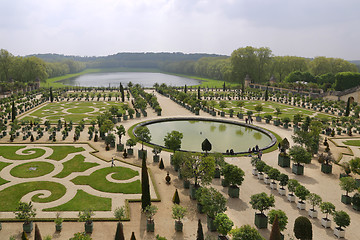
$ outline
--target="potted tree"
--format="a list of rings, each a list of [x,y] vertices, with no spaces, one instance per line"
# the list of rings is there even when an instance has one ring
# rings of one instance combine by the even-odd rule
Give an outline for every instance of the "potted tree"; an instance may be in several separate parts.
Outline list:
[[[255,111],[259,112],[258,113],[256,117],[256,121],[259,122],[261,122],[261,118],[260,113],[263,109],[263,106],[261,104],[257,104],[255,107]]]
[[[159,158],[160,158],[159,154],[161,153],[162,149],[160,146],[154,146],[153,150],[152,151],[154,155],[153,156],[153,162],[159,162]]]
[[[328,218],[328,214],[332,215],[335,211],[335,205],[329,202],[322,202],[320,205],[321,212],[327,215],[323,218],[321,219],[321,223],[324,228],[330,228],[331,224],[331,220]]]
[[[217,227],[217,231],[218,231],[220,235],[218,235],[218,240],[228,240],[227,236],[228,234],[231,230],[234,224],[230,218],[224,213],[220,213],[216,215],[215,220],[214,222]]]
[[[326,153],[328,154],[321,154],[319,157],[319,161],[321,164],[321,172],[325,173],[326,174],[331,174],[332,172],[332,164],[330,163],[334,162],[334,160],[331,154],[331,152]]]
[[[348,194],[352,192],[356,189],[356,180],[351,177],[343,177],[341,178],[340,179],[340,186],[342,190],[346,191],[346,194],[341,196],[341,202],[348,205],[349,204],[351,204],[351,198]]]
[[[214,223],[215,218],[217,214],[225,212],[227,209],[226,205],[227,201],[225,197],[218,191],[211,187],[209,188],[202,188],[201,196],[200,197],[199,201],[203,207],[204,212],[207,214],[207,226],[209,231],[216,231],[216,226]]]
[[[286,189],[283,187],[286,186],[288,183],[289,179],[288,175],[284,174],[280,174],[278,178],[279,184],[281,186],[278,190],[279,194],[283,196],[287,195],[286,194]]]
[[[238,101],[236,104],[236,106],[240,108],[240,112],[238,113],[238,117],[239,119],[243,119],[242,107],[243,108],[245,104],[243,101]]]
[[[63,218],[60,217],[60,213],[56,213],[56,217],[54,221],[55,223],[55,228],[57,232],[60,232],[62,230],[62,226]]]
[[[258,179],[260,180],[264,179],[264,175],[263,172],[266,165],[267,164],[263,161],[258,161],[256,164],[256,168],[258,171]]]
[[[304,187],[305,186],[299,184],[296,188],[295,190],[295,194],[300,200],[298,201],[297,208],[301,209],[299,210],[304,210],[306,205],[306,203],[304,202],[309,194],[310,194],[310,191]]]
[[[126,141],[126,145],[130,147],[127,149],[127,155],[131,156],[133,155],[133,151],[132,147],[136,145],[136,141],[133,139],[131,138]]]
[[[272,119],[272,115],[271,114],[268,114],[264,115],[264,117],[265,121],[268,125]]]
[[[117,227],[119,230],[120,228],[123,229],[123,223],[122,225],[121,221],[125,216],[125,209],[122,205],[122,207],[117,207],[114,212],[114,217],[118,220]]]
[[[147,218],[147,232],[154,232],[155,226],[155,225],[154,221],[153,216],[157,213],[158,209],[157,207],[153,205],[150,205],[145,208],[144,212]]]
[[[260,211],[260,213],[255,213],[255,225],[259,228],[267,228],[268,218],[264,213],[264,211],[269,209],[270,207],[274,207],[275,200],[273,195],[268,196],[265,192],[260,193],[252,195],[251,198],[250,204],[251,204],[253,209]]]
[[[228,189],[228,195],[232,198],[239,198],[239,187],[242,183],[244,179],[244,171],[240,168],[236,166],[231,164],[227,164],[223,169],[223,174],[225,179],[230,185]]]
[[[123,125],[119,125],[121,126],[116,126],[117,132],[117,134],[119,138],[119,144],[117,144],[117,151],[123,151],[124,149],[124,144],[122,144],[121,140],[122,136],[126,135],[125,134],[125,129]]]
[[[165,147],[172,150],[173,152],[174,153],[181,148],[181,141],[183,137],[183,134],[179,132],[174,130],[175,131],[170,132],[169,131],[165,137],[164,136],[164,141]],[[171,155],[170,163],[172,163],[171,160],[172,160],[172,156]]]
[[[31,201],[29,203],[23,202],[19,202],[19,204],[15,212],[15,218],[18,219],[22,220],[24,221],[23,226],[23,231],[27,233],[31,233],[33,229],[33,225],[32,218],[34,218],[36,215],[36,209],[34,209],[32,204]]]
[[[353,197],[352,198],[352,206],[354,210],[359,211],[360,211],[360,193],[355,193]]]
[[[272,168],[268,173],[268,175],[272,181],[270,184],[270,188],[276,190],[277,188],[277,183],[275,181],[276,179],[277,181],[280,175],[280,171],[278,169],[274,168]]]
[[[143,155],[145,155],[145,160],[147,156],[147,151],[143,149],[144,143],[145,142],[150,142],[151,138],[151,135],[149,129],[145,126],[140,126],[136,128],[134,132],[138,141],[141,141],[142,145],[142,146],[141,150],[138,150],[138,157],[139,159],[143,159]]]
[[[283,117],[281,121],[285,124],[282,126],[286,129],[288,129],[289,123],[291,120],[289,117],[284,117],[284,119]]]
[[[339,227],[334,228],[334,235],[338,237],[339,238],[344,238],[345,236],[345,230],[342,228],[345,228],[350,225],[350,216],[344,211],[335,211],[333,215],[334,221],[338,226]]]
[[[273,209],[269,211],[268,216],[268,222],[269,224],[273,224],[276,216],[277,216],[279,225],[279,229],[280,231],[284,231],[288,222],[288,217],[287,217],[285,212],[279,209],[280,210],[277,210]],[[284,235],[280,233],[281,239],[284,239]]]
[[[187,209],[184,207],[177,204],[174,204],[172,208],[172,216],[175,221],[175,230],[178,232],[182,232],[183,228],[183,225],[182,220],[185,216],[187,212]]]
[[[256,163],[262,160],[256,155],[257,156],[253,156],[251,159],[251,164],[254,168],[253,167],[252,173],[254,176],[258,176],[258,172],[259,173],[256,167]]]
[[[310,193],[306,198],[309,203],[309,204],[313,207],[309,209],[308,213],[311,218],[317,218],[318,214],[317,210],[315,210],[315,206],[319,206],[322,202],[322,198],[318,194],[312,193]]]
[[[290,158],[286,151],[288,148],[289,150],[290,145],[287,139],[288,138],[284,138],[280,143],[280,152],[278,156],[278,165],[285,168],[286,167],[290,167]]]
[[[288,186],[287,184],[289,192],[288,195],[288,201],[291,202],[295,202],[295,197],[294,193],[297,187],[298,186],[300,185],[298,181],[294,179],[290,179],[289,181],[288,179]]]
[[[307,164],[311,162],[311,160],[312,156],[310,152],[306,151],[306,149],[300,146],[296,145],[291,148],[289,153],[291,157],[291,160],[295,162],[293,163],[292,168],[292,172],[296,174],[297,175],[303,175],[304,173],[304,166],[301,164]]]
[[[92,216],[94,216],[93,210],[88,209],[80,212],[79,211],[78,217],[80,222],[85,222],[84,227],[85,225],[85,232],[88,233],[92,233],[93,231],[93,223]]]

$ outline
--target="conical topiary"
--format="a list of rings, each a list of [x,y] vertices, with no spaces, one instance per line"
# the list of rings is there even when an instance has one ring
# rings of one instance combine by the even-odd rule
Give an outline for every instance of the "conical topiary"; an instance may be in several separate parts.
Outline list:
[[[134,232],[133,231],[130,239],[131,240],[136,240]]]
[[[204,240],[204,236],[202,226],[200,218],[198,221],[198,225],[197,234],[196,240]]]
[[[42,240],[42,238],[40,232],[40,231],[37,224],[35,222],[35,236],[34,240]]]
[[[123,224],[119,222],[117,225],[116,233],[115,238],[115,240],[125,240],[124,234],[123,231]]]
[[[146,207],[151,205],[150,189],[149,185],[149,181],[147,167],[146,163],[145,154],[143,154],[142,164],[141,179],[142,193],[141,198],[142,204],[142,208],[144,211]]]
[[[175,204],[180,204],[180,200],[177,188],[176,190],[173,197],[172,202]]]
[[[26,233],[23,231],[22,234],[21,239],[24,240],[29,240]]]
[[[274,221],[272,225],[272,229],[271,231],[269,240],[281,240],[282,238],[281,239],[281,234],[279,226],[278,215],[275,215],[275,217]]]
[[[162,157],[161,160],[159,164],[159,168],[162,169],[164,169],[164,165]]]

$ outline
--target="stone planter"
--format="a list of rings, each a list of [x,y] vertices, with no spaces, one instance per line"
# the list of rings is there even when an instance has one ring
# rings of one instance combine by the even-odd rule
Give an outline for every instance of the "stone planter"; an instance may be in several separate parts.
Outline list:
[[[292,173],[296,174],[297,175],[303,175],[304,171],[304,167],[303,165],[299,165],[294,163],[292,166]]]
[[[89,223],[84,222],[86,223],[84,224],[85,228],[85,232],[88,233],[92,233],[93,231],[93,222]]]
[[[281,187],[278,189],[278,191],[281,196],[285,196],[286,194],[286,189]]]
[[[217,230],[216,227],[215,222],[214,224],[214,219],[213,219],[208,216],[207,217],[207,227],[209,231],[213,232]]]
[[[152,221],[148,220],[147,220],[147,222],[146,226],[147,232],[154,232],[155,226],[155,224],[153,220]]]
[[[128,120],[128,116],[126,115],[124,115],[123,118],[124,120]]]
[[[257,122],[261,122],[262,118],[260,116],[256,116],[256,120]]]
[[[221,185],[224,187],[228,187],[229,186],[229,182],[224,179],[221,179]]]
[[[330,219],[322,218],[321,221],[321,225],[325,228],[330,228],[331,226],[331,220]]]
[[[359,211],[360,211],[360,205],[355,205],[353,204],[352,206],[354,210]]]
[[[342,195],[341,198],[341,202],[347,205],[351,204],[351,197],[346,195]]]
[[[30,223],[23,223],[23,231],[27,233],[31,233],[33,230],[33,222],[28,222]]]
[[[255,167],[252,171],[252,173],[255,177],[256,176],[258,175],[258,171]]]
[[[195,115],[199,115],[200,110],[199,112],[199,110],[195,110]]]
[[[183,223],[179,221],[175,221],[175,231],[178,232],[182,232],[183,228]]]
[[[288,194],[287,198],[289,202],[295,202],[295,197],[296,199],[295,195],[291,194]]]
[[[277,188],[277,183],[275,182],[271,182],[270,184],[270,188],[274,190],[278,189]]]
[[[136,118],[140,118],[141,116],[142,115],[138,112],[136,112]]]
[[[338,238],[344,238],[345,236],[345,230],[338,227],[334,228],[334,235]]]
[[[274,126],[279,126],[280,125],[280,121],[278,120],[276,120],[272,123],[274,123]]]
[[[269,177],[265,177],[264,179],[264,183],[268,185],[270,184],[271,180]]]
[[[284,168],[286,167],[290,167],[290,157],[288,155],[284,156],[283,157],[280,153],[278,156],[278,164],[279,166]]]
[[[268,217],[266,215],[259,213],[255,213],[255,224],[257,228],[262,229],[267,228],[268,221]]]
[[[318,211],[311,209],[308,210],[308,215],[312,218],[317,218],[318,216]]]
[[[301,210],[305,210],[306,206],[306,203],[301,201],[298,201],[297,206],[297,208]]]
[[[260,180],[264,179],[264,174],[259,172],[257,176],[259,180]]]
[[[331,174],[332,172],[332,165],[323,163],[321,165],[321,172],[325,173],[326,174]]]
[[[240,113],[236,116],[240,119],[243,119],[243,115],[244,114]]]
[[[225,117],[225,112],[221,111],[223,112],[220,112],[221,117]]]
[[[228,189],[228,195],[232,198],[239,198],[239,194],[240,190],[239,187],[235,186],[230,186]]]
[[[153,162],[159,162],[160,156],[158,155],[153,155]]]

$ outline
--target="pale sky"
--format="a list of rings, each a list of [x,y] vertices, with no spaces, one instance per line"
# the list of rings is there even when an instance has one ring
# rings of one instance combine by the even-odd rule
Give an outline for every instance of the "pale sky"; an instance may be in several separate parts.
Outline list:
[[[360,12],[360,0],[354,0],[0,0],[0,48],[6,49],[15,55],[25,55],[39,53],[55,53],[69,55],[92,56],[101,56],[124,52],[169,52],[230,54],[237,48],[248,46],[260,47],[265,46],[270,48],[275,55],[292,55],[306,57],[326,56],[343,58],[349,60],[360,60]]]

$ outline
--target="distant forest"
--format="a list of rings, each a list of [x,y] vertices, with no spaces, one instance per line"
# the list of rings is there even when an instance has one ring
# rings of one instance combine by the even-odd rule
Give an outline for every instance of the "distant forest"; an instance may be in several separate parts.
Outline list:
[[[290,84],[301,81],[312,84],[317,88],[341,90],[336,84],[336,79],[339,74],[344,72],[351,73],[351,78],[355,85],[360,85],[360,74],[358,74],[358,66],[348,61],[338,58],[317,57],[313,59],[294,56],[275,56],[269,48],[263,47],[259,48],[249,47],[245,47],[234,50],[230,56],[211,54],[203,54],[199,53],[187,54],[179,52],[169,53],[119,53],[107,56],[95,57],[68,56],[57,54],[37,54],[23,57],[15,56],[1,48],[0,57],[0,84],[5,87],[9,82],[19,87],[33,81],[38,77],[42,82],[49,78],[80,72],[87,68],[146,68],[157,69],[163,72],[201,77],[231,82],[242,83],[246,75],[249,75],[254,82],[259,83],[267,83],[272,75],[276,78],[279,85],[284,84]]]

